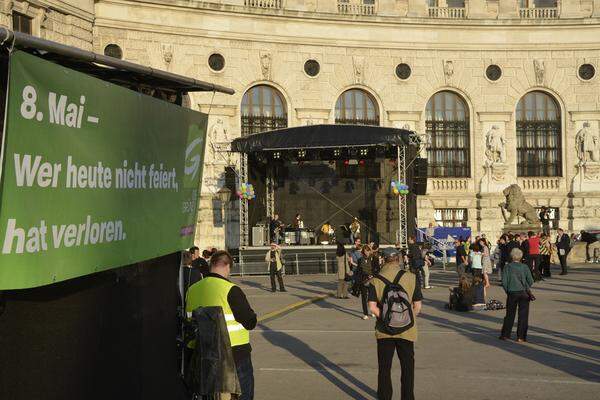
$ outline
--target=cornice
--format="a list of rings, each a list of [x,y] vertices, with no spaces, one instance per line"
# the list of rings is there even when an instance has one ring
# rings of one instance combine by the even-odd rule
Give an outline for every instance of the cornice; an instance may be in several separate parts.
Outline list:
[[[512,51],[551,50],[600,50],[600,20],[583,24],[581,20],[574,24],[533,25],[506,26],[503,20],[501,25],[472,24],[434,24],[430,21],[410,24],[406,23],[407,19],[395,19],[395,23],[372,22],[360,20],[348,21],[339,19],[339,15],[329,19],[302,18],[200,9],[187,6],[158,4],[145,1],[101,0],[96,3],[96,14],[95,27],[116,28],[134,31],[194,37],[252,42],[378,49],[417,50],[508,50]],[[456,38],[455,42],[444,42],[439,38],[444,35],[448,38]],[[165,11],[174,13],[173,18],[165,18]],[[552,41],[547,40],[548,29],[552,32]],[[357,35],[357,32],[369,32],[370,36]],[[581,37],[590,38],[588,42],[581,42]],[[144,11],[137,18],[135,10]],[[173,21],[170,27],[164,21]],[[325,38],[324,31],[332,33]],[[130,7],[133,12],[123,12]],[[156,15],[149,10],[156,9]]]

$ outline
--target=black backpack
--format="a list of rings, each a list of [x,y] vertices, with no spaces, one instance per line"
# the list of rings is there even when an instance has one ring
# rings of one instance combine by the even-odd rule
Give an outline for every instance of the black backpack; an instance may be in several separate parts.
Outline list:
[[[378,274],[376,278],[382,281],[385,285],[381,302],[382,306],[378,326],[381,332],[391,335],[397,335],[413,327],[415,322],[412,306],[410,299],[405,289],[398,283],[405,271],[399,271],[393,282]]]

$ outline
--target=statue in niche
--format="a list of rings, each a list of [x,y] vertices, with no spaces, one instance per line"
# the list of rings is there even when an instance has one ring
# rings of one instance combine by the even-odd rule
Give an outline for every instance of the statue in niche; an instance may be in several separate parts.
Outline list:
[[[225,161],[229,166],[231,163],[230,153],[220,153],[221,156],[217,157],[217,144],[224,142],[229,142],[228,133],[227,129],[222,118],[217,118],[215,122],[209,131],[208,136],[208,140],[210,152],[210,159],[214,162],[216,162],[219,157],[220,159],[219,161]]]
[[[272,56],[270,53],[262,53],[260,56],[260,62],[262,74],[264,78],[265,79],[270,80],[271,78]]]
[[[585,164],[587,162],[600,162],[600,137],[597,130],[592,130],[590,123],[585,121],[582,128],[577,132],[575,139],[577,154],[581,164]]]
[[[539,225],[540,221],[537,213],[534,207],[526,201],[521,189],[518,185],[512,184],[504,189],[503,193],[506,199],[506,203],[500,203],[499,206],[501,207],[503,216],[505,220],[505,226],[511,225],[514,220],[518,215],[524,218],[520,225]],[[510,212],[507,217],[505,211]]]
[[[534,68],[536,80],[537,85],[544,85],[545,67],[544,61],[535,59],[537,60],[534,60]]]
[[[491,165],[499,163],[503,164],[506,163],[506,140],[503,132],[498,125],[493,125],[490,130],[486,134],[486,149],[485,154],[487,159],[486,162],[487,165]]]

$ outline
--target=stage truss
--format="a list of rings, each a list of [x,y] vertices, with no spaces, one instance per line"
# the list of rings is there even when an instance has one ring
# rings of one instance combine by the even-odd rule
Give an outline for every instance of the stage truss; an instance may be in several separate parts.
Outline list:
[[[403,247],[407,247],[408,231],[408,225],[407,196],[398,195],[398,230],[396,234],[396,241]],[[248,200],[244,199],[240,199],[240,246],[245,247],[249,246],[249,234],[250,230],[249,221]],[[275,189],[273,171],[269,168],[266,178],[266,212],[267,222],[274,215],[275,205]],[[407,171],[406,146],[397,146],[397,156],[398,180],[405,183],[407,178],[406,169]],[[240,153],[240,167],[238,177],[238,188],[244,182],[248,182],[248,157],[246,153]]]

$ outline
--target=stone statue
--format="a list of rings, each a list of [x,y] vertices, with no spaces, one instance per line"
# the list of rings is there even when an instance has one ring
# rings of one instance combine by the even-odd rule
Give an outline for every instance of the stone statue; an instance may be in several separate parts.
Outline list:
[[[263,53],[260,55],[260,59],[261,69],[264,79],[270,80],[271,76],[272,56],[270,53]]]
[[[577,133],[575,138],[576,144],[577,155],[581,163],[584,164],[587,162],[600,162],[600,137],[598,131],[592,130],[588,121],[585,121],[582,128]]]
[[[444,71],[445,77],[447,81],[451,79],[453,75],[454,71],[453,62],[450,60],[445,60],[444,63]]]
[[[353,64],[355,79],[355,83],[362,83],[363,79],[364,71],[364,57],[357,56],[353,56]]]
[[[497,125],[493,125],[490,130],[486,134],[486,149],[485,154],[487,158],[486,164],[490,165],[497,163],[506,163],[506,140],[503,133]]]
[[[534,68],[535,72],[536,82],[539,85],[544,85],[545,67],[544,61],[535,59],[537,60],[534,60]]]
[[[229,142],[228,133],[227,129],[222,118],[217,118],[215,122],[209,131],[207,140],[208,139],[210,155],[210,160],[217,163],[224,161],[228,164],[231,164],[230,159],[229,153],[220,154],[220,157],[217,157],[218,148],[218,143]]]
[[[520,225],[538,225],[540,221],[537,213],[533,206],[526,201],[520,187],[516,184],[512,184],[503,190],[503,193],[506,198],[506,202],[498,204],[502,208],[502,212],[505,219],[505,225],[511,225],[516,216],[520,216],[524,218],[524,221]],[[506,218],[505,210],[509,212],[509,216]]]

